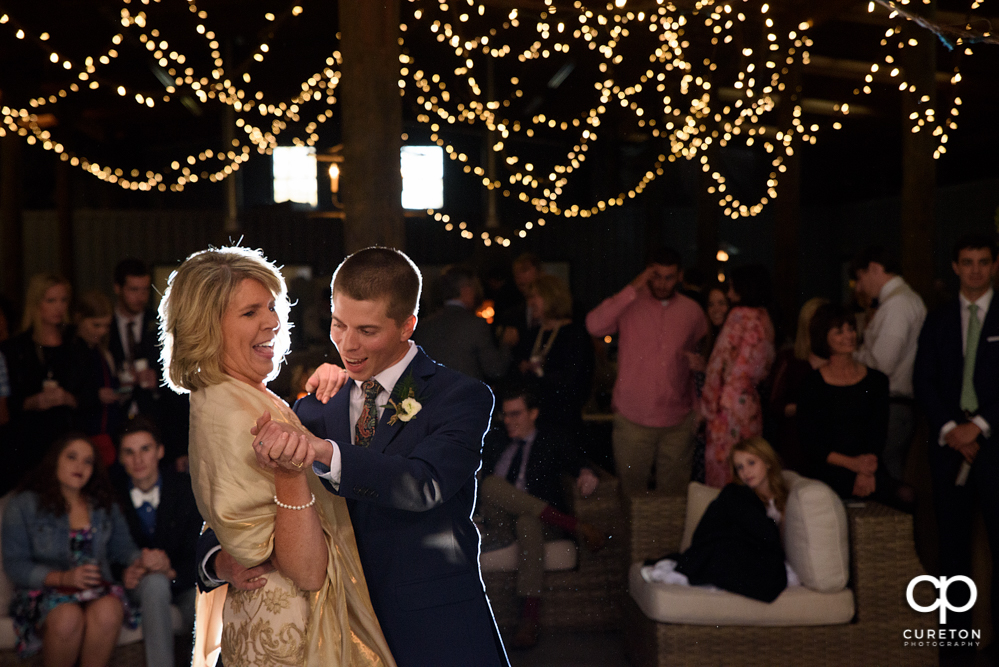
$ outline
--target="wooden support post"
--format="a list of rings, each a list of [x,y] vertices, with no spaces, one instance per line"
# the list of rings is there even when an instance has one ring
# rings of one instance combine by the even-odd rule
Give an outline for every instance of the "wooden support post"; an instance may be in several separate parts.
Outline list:
[[[405,244],[405,229],[401,201],[402,183],[400,165],[402,114],[399,87],[399,0],[339,0],[340,46],[343,58],[340,99],[342,122],[344,164],[341,190],[345,210],[344,241],[347,252],[353,252],[371,245],[382,245],[403,249]]]
[[[21,206],[22,174],[23,169],[21,137],[9,134],[0,139],[0,293],[15,303],[21,303],[24,297],[23,226]],[[10,322],[12,332],[16,330],[18,323]]]
[[[773,323],[787,332],[793,332],[796,326],[800,294],[800,271],[799,262],[800,250],[799,233],[801,214],[801,176],[800,172],[802,143],[800,131],[795,131],[789,147],[793,153],[789,156],[781,142],[777,142],[778,150],[784,152],[783,164],[785,171],[776,170],[778,185],[774,211],[775,219],[774,242],[775,273],[774,279],[776,303],[781,321]],[[800,67],[796,62],[784,78],[785,87],[781,94],[778,116],[778,123],[782,131],[792,127],[794,108],[801,103],[801,78]]]
[[[909,284],[927,300],[934,295],[933,285],[934,275],[936,163],[932,155],[937,142],[930,125],[920,127],[910,117],[914,112],[925,118],[924,109],[936,107],[936,40],[933,35],[907,21],[903,26],[902,37],[907,40],[916,39],[917,46],[908,46],[899,52],[906,82],[915,87],[915,92],[902,92],[901,115],[902,131],[901,252],[902,273]],[[919,5],[918,11],[931,19],[936,5],[935,1],[929,5]],[[920,101],[924,96],[928,96],[928,102]],[[920,131],[912,132],[913,127],[917,127]]]

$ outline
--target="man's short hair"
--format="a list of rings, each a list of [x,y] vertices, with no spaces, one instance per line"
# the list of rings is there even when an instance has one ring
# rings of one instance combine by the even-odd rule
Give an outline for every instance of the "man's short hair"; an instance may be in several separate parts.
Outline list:
[[[468,286],[475,288],[477,298],[481,296],[482,288],[476,272],[467,265],[448,265],[443,271],[439,280],[439,298],[446,300],[456,299],[460,297],[462,289]]]
[[[410,258],[399,250],[383,247],[369,247],[347,257],[339,266],[332,277],[331,286],[333,298],[339,292],[356,301],[367,301],[386,299],[388,303],[387,315],[401,326],[406,319],[418,313],[419,301],[422,288],[422,275]]]
[[[501,405],[507,401],[522,399],[529,410],[539,408],[539,401],[536,392],[526,383],[517,382],[508,385],[503,388],[500,394],[501,400]]]
[[[999,257],[999,246],[998,248],[995,234],[984,232],[974,232],[962,235],[954,245],[952,254],[952,258],[955,263],[958,261],[961,250],[971,250],[986,249],[990,251],[993,262]]]
[[[830,359],[831,351],[828,341],[828,333],[832,330],[849,323],[856,330],[856,319],[853,313],[841,304],[835,303],[827,303],[818,307],[812,317],[809,326],[809,331],[812,353],[823,359]]]
[[[151,273],[147,265],[141,260],[134,258],[127,258],[120,261],[115,267],[113,276],[114,284],[120,287],[125,285],[127,277],[133,276],[142,277],[151,276]]]
[[[867,270],[872,262],[880,264],[884,269],[886,273],[897,274],[901,274],[901,264],[895,253],[890,252],[886,247],[879,245],[875,245],[866,248],[857,255],[852,262],[851,271],[852,276],[856,278],[858,270]]]
[[[132,434],[144,432],[150,435],[157,445],[163,445],[163,440],[160,430],[153,420],[144,415],[140,414],[132,418],[127,420],[117,433],[115,441],[116,447],[120,451],[122,440],[127,436]]]
[[[650,251],[647,256],[646,262],[646,266],[654,265],[660,265],[668,267],[675,266],[682,269],[682,259],[680,253],[673,248],[668,246],[661,246]]]

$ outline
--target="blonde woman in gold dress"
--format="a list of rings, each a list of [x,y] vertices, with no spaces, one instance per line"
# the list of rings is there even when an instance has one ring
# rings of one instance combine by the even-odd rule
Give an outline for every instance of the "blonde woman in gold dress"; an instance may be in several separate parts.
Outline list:
[[[163,357],[170,385],[177,391],[191,393],[190,470],[199,510],[227,553],[247,569],[269,561],[277,570],[267,575],[263,587],[247,591],[224,586],[198,598],[194,664],[213,665],[220,650],[224,666],[394,667],[394,662],[373,611],[344,499],[326,492],[312,470],[313,450],[306,439],[287,436],[269,451],[272,467],[257,465],[251,428],[263,411],[305,433],[297,417],[282,400],[265,388],[276,374],[289,344],[287,316],[290,308],[282,275],[257,251],[232,247],[204,251],[190,256],[172,276],[160,308]]]

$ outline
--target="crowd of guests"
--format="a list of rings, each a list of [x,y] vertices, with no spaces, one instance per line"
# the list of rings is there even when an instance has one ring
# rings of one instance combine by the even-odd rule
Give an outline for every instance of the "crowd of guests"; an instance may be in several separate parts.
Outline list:
[[[999,479],[999,457],[989,445],[999,409],[999,315],[990,308],[998,254],[993,234],[971,234],[954,245],[952,268],[959,281],[959,298],[928,315],[921,297],[901,278],[898,259],[883,247],[868,248],[852,262],[853,299],[845,304],[819,297],[805,301],[787,345],[776,336],[769,275],[762,266],[742,266],[704,285],[685,280],[682,257],[670,247],[654,250],[635,279],[587,313],[579,308],[565,280],[547,272],[537,255],[523,254],[512,264],[512,283],[500,271],[484,277],[468,266],[447,266],[434,286],[435,307],[425,309],[413,338],[436,362],[494,386],[497,398],[493,427],[485,439],[476,516],[488,547],[517,541],[521,549],[517,589],[522,601],[521,622],[511,643],[525,649],[538,641],[544,539],[568,533],[596,552],[608,535],[572,516],[561,480],[568,475],[583,498],[597,491],[602,473],[586,455],[592,435],[582,416],[593,395],[595,370],[610,338],[616,357],[611,445],[613,469],[624,495],[652,492],[682,495],[691,480],[726,489],[689,553],[671,555],[665,576],[718,585],[732,570],[707,575],[710,549],[740,553],[719,525],[745,519],[765,532],[781,521],[787,493],[779,473],[782,468],[819,478],[846,500],[874,500],[912,512],[916,495],[903,479],[919,420],[929,423],[929,451],[943,575],[969,574],[972,509],[982,507],[994,556],[999,559],[999,506],[988,486]],[[180,607],[186,628],[193,626],[196,539],[201,524],[187,473],[188,400],[163,389],[156,315],[150,310],[151,272],[140,260],[123,260],[114,270],[113,301],[98,290],[75,295],[68,281],[56,275],[36,275],[29,283],[19,332],[3,316],[0,328],[0,438],[8,463],[0,472],[0,495],[16,490],[3,517],[4,568],[18,590],[12,609],[22,655],[43,650],[47,664],[104,664],[123,623],[144,626],[148,665],[174,664],[171,603]],[[771,601],[788,582],[783,569],[773,567],[723,587]],[[486,296],[492,305],[490,322],[479,311]],[[970,614],[955,614],[953,623],[970,626]],[[991,597],[999,604],[998,576]]]
[[[0,439],[7,464],[0,471],[0,495],[14,492],[3,513],[3,568],[17,590],[11,608],[20,656],[42,652],[45,665],[105,665],[124,625],[144,629],[146,664],[167,667],[188,662],[189,650],[176,653],[171,605],[178,607],[182,618],[181,647],[194,624],[195,544],[202,525],[187,473],[186,434],[188,419],[186,400],[162,390],[157,317],[149,308],[152,274],[142,261],[127,258],[114,269],[113,301],[97,290],[74,295],[70,283],[59,275],[39,274],[29,280],[20,330],[6,325],[0,347]]]

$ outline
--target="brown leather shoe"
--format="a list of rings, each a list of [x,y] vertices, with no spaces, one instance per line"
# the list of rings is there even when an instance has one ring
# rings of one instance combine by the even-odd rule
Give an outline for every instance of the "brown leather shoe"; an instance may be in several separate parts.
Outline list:
[[[512,640],[512,647],[516,649],[527,649],[535,647],[538,642],[539,623],[536,619],[526,617],[522,617],[519,623],[515,634]]]
[[[607,537],[602,531],[591,524],[580,522],[577,525],[576,534],[586,545],[589,550],[594,553],[598,552],[606,546]]]

